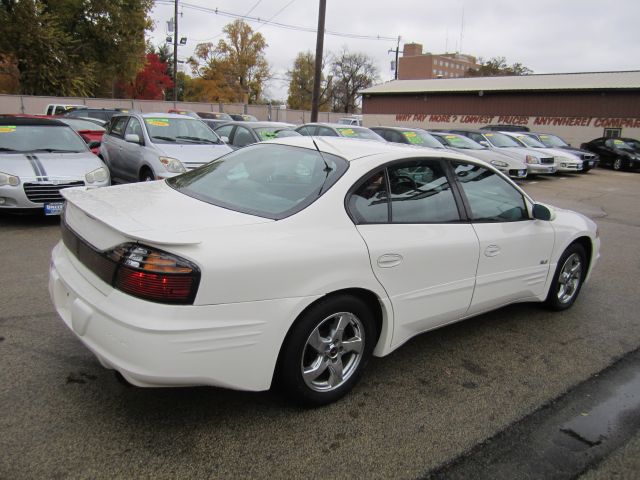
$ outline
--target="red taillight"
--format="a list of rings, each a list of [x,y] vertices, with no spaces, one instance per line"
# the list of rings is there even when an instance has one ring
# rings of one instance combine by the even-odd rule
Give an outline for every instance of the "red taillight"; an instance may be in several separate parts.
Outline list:
[[[124,292],[140,298],[166,303],[188,303],[191,298],[195,279],[190,274],[174,274],[150,273],[133,269],[122,265],[117,272],[115,283],[115,287]]]

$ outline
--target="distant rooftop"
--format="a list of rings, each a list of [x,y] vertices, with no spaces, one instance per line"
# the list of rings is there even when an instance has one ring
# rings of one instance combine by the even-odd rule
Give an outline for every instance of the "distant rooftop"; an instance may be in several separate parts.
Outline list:
[[[537,74],[520,76],[479,77],[457,78],[447,78],[416,80],[395,80],[360,91],[361,94],[373,95],[378,94],[394,94],[457,92],[524,91],[554,90],[558,91],[575,90],[603,90],[626,89],[640,89],[640,71],[619,71],[611,72],[568,73],[562,74]]]

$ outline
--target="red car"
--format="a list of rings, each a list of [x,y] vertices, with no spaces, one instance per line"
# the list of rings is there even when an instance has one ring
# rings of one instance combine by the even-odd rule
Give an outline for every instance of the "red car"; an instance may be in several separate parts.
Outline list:
[[[106,131],[105,128],[89,120],[59,116],[54,118],[68,125],[79,134],[88,145],[92,152],[97,155],[104,132]]]

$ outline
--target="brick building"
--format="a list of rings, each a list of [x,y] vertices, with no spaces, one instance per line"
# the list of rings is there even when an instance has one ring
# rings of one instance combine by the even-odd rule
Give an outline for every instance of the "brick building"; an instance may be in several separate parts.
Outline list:
[[[456,78],[463,77],[469,68],[478,68],[479,66],[475,57],[466,54],[452,53],[439,54],[423,53],[423,45],[416,43],[406,43],[403,48],[403,56],[399,58],[398,65],[398,80],[409,80],[443,78]]]

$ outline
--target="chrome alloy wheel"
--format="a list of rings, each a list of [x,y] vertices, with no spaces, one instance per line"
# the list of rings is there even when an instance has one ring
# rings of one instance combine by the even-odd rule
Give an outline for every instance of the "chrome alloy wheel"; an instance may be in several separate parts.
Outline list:
[[[340,312],[331,315],[320,322],[316,328],[310,334],[303,349],[301,363],[302,376],[307,386],[313,390],[320,392],[326,392],[336,389],[346,382],[356,371],[362,358],[365,344],[365,331],[361,320],[353,314],[348,312]]]
[[[570,302],[577,292],[582,278],[582,258],[576,253],[572,253],[566,260],[558,277],[558,284],[557,297],[559,302],[563,304]]]

